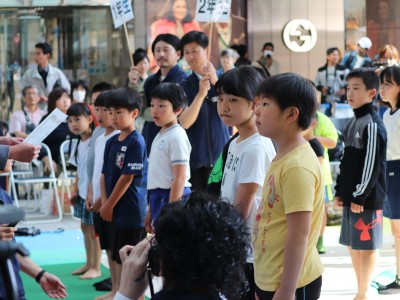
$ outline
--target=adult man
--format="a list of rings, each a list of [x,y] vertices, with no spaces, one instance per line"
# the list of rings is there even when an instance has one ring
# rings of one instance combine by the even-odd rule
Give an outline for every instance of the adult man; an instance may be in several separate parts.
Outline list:
[[[274,52],[274,44],[271,42],[266,42],[263,46],[262,51],[261,49],[262,55],[258,60],[253,62],[252,65],[263,68],[266,73],[270,76],[277,74],[280,72],[280,66],[278,61],[277,61],[273,58]]]
[[[368,55],[368,50],[372,47],[372,43],[370,39],[367,37],[363,37],[358,40],[357,45],[357,49],[351,52],[346,53],[343,58],[341,62],[341,64],[350,70],[357,69],[355,68],[367,67],[371,66],[371,60],[369,56]]]
[[[16,111],[11,115],[10,119],[9,128],[9,132],[17,137],[22,138],[26,138],[31,131],[37,126],[42,118],[45,114],[47,113],[39,108],[38,104],[40,100],[38,89],[34,86],[28,85],[23,88],[22,93],[24,99],[25,105],[21,110]]]
[[[44,104],[40,104],[41,108],[46,108],[47,97],[50,92],[56,87],[62,87],[70,93],[71,88],[70,84],[68,80],[61,70],[49,64],[49,60],[52,54],[52,50],[51,46],[47,43],[37,43],[35,46],[35,61],[37,66],[30,69],[25,72],[21,79],[20,84],[21,89],[28,85],[36,86],[39,92],[40,100]]]
[[[195,31],[191,31],[183,36],[181,40],[180,47],[185,59],[194,72],[186,79],[180,83],[186,93],[188,104],[188,108],[182,112],[179,118],[180,125],[186,129],[192,148],[190,160],[191,176],[191,181],[193,190],[205,190],[207,185],[207,181],[213,166],[215,162],[229,138],[229,130],[223,123],[219,117],[217,110],[217,104],[218,98],[213,87],[217,79],[215,68],[207,59],[206,50],[209,44],[209,39],[203,32]]]
[[[181,51],[179,50],[180,42],[179,38],[177,36],[170,34],[159,34],[153,42],[151,48],[157,64],[160,68],[158,72],[147,78],[144,85],[145,96],[146,96],[148,107],[151,101],[150,96],[152,90],[161,82],[167,82],[178,83],[187,77],[187,74],[179,68],[178,64],[177,64],[181,56]],[[145,120],[142,133],[146,142],[147,152],[149,156],[152,142],[161,128],[155,125],[150,114],[149,106],[142,115]]]

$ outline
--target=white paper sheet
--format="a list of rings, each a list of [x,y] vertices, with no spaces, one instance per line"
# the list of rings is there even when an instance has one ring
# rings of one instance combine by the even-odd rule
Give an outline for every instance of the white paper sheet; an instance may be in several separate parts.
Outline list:
[[[49,115],[35,128],[33,132],[32,132],[25,138],[24,142],[36,145],[42,143],[45,138],[58,127],[60,123],[64,121],[67,117],[67,115],[62,112],[57,108],[55,108],[55,110]]]

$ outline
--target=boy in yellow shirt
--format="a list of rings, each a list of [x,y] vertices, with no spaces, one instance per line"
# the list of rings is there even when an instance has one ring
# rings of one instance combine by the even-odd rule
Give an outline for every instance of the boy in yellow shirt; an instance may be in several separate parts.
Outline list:
[[[277,144],[277,153],[267,173],[263,188],[262,201],[257,212],[254,227],[253,238],[256,293],[259,300],[278,299],[290,300],[299,299],[315,300],[320,298],[323,267],[316,246],[322,222],[324,207],[324,183],[322,177],[321,167],[317,157],[309,144],[303,137],[301,132],[310,125],[316,110],[316,98],[315,89],[309,81],[299,75],[292,73],[283,73],[271,77],[260,84],[258,92],[261,101],[260,105],[256,110],[256,123],[260,134],[272,139]]]

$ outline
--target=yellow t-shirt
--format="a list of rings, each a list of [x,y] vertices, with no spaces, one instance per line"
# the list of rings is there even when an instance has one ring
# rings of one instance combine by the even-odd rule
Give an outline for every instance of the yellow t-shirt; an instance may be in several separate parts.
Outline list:
[[[283,272],[284,256],[284,251],[289,249],[284,249],[287,233],[286,214],[303,211],[308,211],[312,212],[311,230],[309,235],[304,264],[297,287],[302,287],[312,282],[322,274],[323,268],[316,246],[322,222],[324,203],[324,183],[320,163],[308,142],[293,150],[284,157],[272,163],[267,173],[263,187],[262,200],[256,215],[253,230],[254,262],[255,282],[260,289],[267,291],[276,291],[280,284]]]

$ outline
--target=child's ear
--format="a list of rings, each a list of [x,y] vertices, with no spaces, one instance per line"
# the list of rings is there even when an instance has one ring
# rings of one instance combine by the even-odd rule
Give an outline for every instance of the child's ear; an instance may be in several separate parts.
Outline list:
[[[91,124],[93,121],[93,117],[94,116],[90,115],[89,114],[88,119],[89,124]]]
[[[288,121],[293,122],[293,121],[297,121],[297,120],[299,116],[299,109],[296,107],[289,107],[288,110],[288,115],[287,113],[288,119]]]
[[[372,89],[367,93],[369,93],[369,97],[373,99],[377,94],[377,89]]]
[[[184,109],[181,107],[175,111],[175,114],[178,116],[181,114]]]
[[[138,109],[134,109],[132,112],[132,116],[135,120],[137,118],[139,114],[139,110]]]

